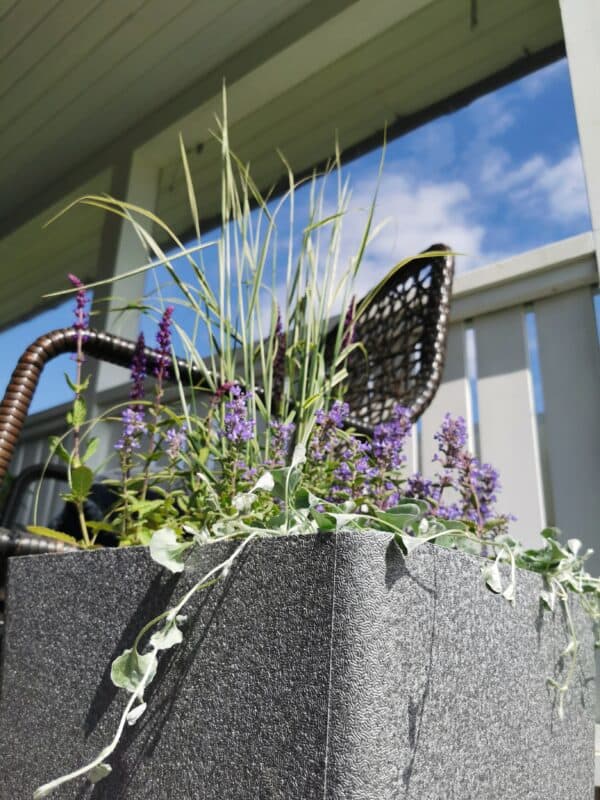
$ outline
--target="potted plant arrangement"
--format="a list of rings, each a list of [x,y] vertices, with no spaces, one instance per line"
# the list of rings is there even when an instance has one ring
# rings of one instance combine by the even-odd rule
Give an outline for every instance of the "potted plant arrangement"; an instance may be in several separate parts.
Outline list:
[[[207,355],[200,355],[191,335],[178,327],[174,302],[160,311],[152,386],[141,335],[133,358],[131,400],[113,414],[122,430],[114,452],[119,472],[104,480],[117,499],[105,520],[90,523],[84,509],[97,478],[90,466],[97,420],[87,419],[82,364],[88,319],[86,288],[73,278],[80,343],[68,435],[53,440],[51,450],[68,465],[70,500],[79,518],[81,539],[71,539],[62,531],[44,533],[66,539],[81,552],[12,559],[0,715],[0,797],[186,798],[382,800],[386,798],[591,798],[593,779],[593,624],[600,617],[600,581],[587,575],[579,543],[546,529],[544,549],[527,551],[509,535],[510,516],[496,512],[498,474],[467,451],[465,421],[447,416],[437,436],[436,476],[409,475],[404,452],[412,424],[411,411],[397,404],[368,435],[354,428],[344,393],[347,359],[362,351],[354,329],[370,302],[355,303],[353,285],[372,231],[372,206],[355,258],[337,266],[348,188],[337,182],[337,209],[327,212],[326,180],[312,181],[309,218],[297,236],[290,229],[282,278],[273,263],[278,218],[294,203],[294,178],[283,201],[268,204],[258,193],[247,169],[230,152],[226,124],[219,129],[223,155],[222,229],[214,242],[203,241],[195,218],[198,244],[187,248],[154,215],[108,197],[85,197],[81,201],[125,216],[172,278],[188,311],[207,333]],[[160,226],[188,260],[196,283],[185,283],[144,223]],[[202,382],[196,390],[172,356],[175,333]],[[212,245],[217,252],[218,288],[213,290],[204,261]],[[177,372],[177,403],[165,397],[165,384]],[[119,548],[99,548],[100,537],[113,537]]]

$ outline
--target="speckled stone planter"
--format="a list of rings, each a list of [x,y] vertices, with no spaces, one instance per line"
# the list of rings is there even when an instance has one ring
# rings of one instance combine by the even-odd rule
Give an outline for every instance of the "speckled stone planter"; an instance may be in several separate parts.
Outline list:
[[[207,800],[532,800],[591,800],[593,792],[593,668],[591,631],[581,615],[575,614],[584,634],[580,662],[563,721],[559,721],[545,678],[554,672],[564,641],[563,616],[540,612],[538,577],[520,572],[515,607],[483,587],[479,559],[427,544],[405,559],[389,535],[374,532],[272,539],[253,542],[226,581],[199,595],[191,611],[184,644],[166,654],[148,694],[149,711],[127,734],[113,761],[114,774],[95,787],[81,783],[58,790],[57,798]],[[38,784],[81,765],[110,740],[126,697],[109,683],[110,662],[130,643],[140,626],[231,550],[227,544],[213,544],[192,555],[193,562],[182,576],[170,576],[151,562],[144,548],[11,559],[0,715],[0,797],[5,800],[27,799]]]

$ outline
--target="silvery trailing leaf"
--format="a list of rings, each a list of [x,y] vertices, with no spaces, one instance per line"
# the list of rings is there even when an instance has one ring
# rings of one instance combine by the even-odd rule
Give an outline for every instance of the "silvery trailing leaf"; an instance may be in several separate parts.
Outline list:
[[[194,544],[191,542],[179,542],[174,531],[169,528],[161,528],[153,534],[149,547],[150,555],[153,560],[173,572],[181,572],[184,568],[183,553]]]
[[[573,538],[568,540],[567,543],[569,549],[573,555],[577,555],[582,545],[581,540]]]
[[[515,584],[511,581],[507,586],[502,593],[503,597],[510,602],[514,602],[515,598]]]
[[[562,651],[561,655],[566,656],[572,653],[575,649],[575,642],[574,640],[570,640],[566,648]]]
[[[414,537],[405,533],[401,534],[397,534],[396,538],[398,542],[408,555],[411,553],[428,540],[423,538]]]
[[[542,590],[540,593],[540,599],[545,606],[551,611],[554,611],[555,606],[556,594],[554,589],[552,591]]]
[[[101,763],[92,768],[87,775],[88,780],[93,784],[97,783],[109,775],[112,771],[112,767],[107,763]]]
[[[429,532],[430,526],[430,525],[429,521],[425,518],[423,518],[420,522],[418,526],[418,531],[420,535],[425,536]]]
[[[298,443],[295,448],[292,457],[291,466],[292,468],[300,466],[306,462],[306,448],[304,444]]]
[[[273,490],[275,484],[273,476],[270,472],[265,472],[258,480],[251,491],[254,492],[260,490],[270,492]]]
[[[145,654],[140,654],[134,649],[126,649],[122,654],[113,661],[111,669],[111,679],[113,684],[130,692],[135,692],[138,688],[143,678],[147,671],[146,686],[154,677],[156,672],[157,660],[155,651]]]
[[[257,497],[252,491],[234,496],[232,504],[238,512],[243,513],[250,511]]]
[[[130,726],[134,725],[137,721],[143,714],[147,708],[147,704],[144,702],[139,704],[132,709],[127,716],[127,722]]]
[[[496,562],[482,566],[482,574],[486,584],[490,590],[496,593],[502,593],[502,583],[499,568],[497,562]]]
[[[150,640],[150,644],[157,650],[164,650],[169,649],[174,646],[181,643],[183,639],[183,634],[174,621],[172,622],[167,622],[160,630],[153,634]]]

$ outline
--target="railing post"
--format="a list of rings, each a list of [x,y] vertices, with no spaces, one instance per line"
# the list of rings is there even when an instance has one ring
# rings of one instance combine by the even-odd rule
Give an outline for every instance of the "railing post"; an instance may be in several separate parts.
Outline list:
[[[574,100],[587,191],[595,245],[597,263],[600,271],[600,115],[598,109],[598,77],[600,73],[600,3],[596,0],[559,0],[572,89]]]

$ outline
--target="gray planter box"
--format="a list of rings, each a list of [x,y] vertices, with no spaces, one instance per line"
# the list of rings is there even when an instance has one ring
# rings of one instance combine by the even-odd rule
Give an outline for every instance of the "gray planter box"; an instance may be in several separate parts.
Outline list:
[[[114,774],[96,786],[80,783],[57,790],[57,798],[205,800],[392,800],[591,800],[593,792],[593,668],[591,628],[576,614],[584,635],[581,658],[563,721],[559,721],[545,678],[554,673],[565,636],[562,615],[539,611],[539,578],[520,572],[515,607],[483,587],[479,559],[427,544],[405,559],[388,535],[373,532],[272,539],[252,542],[227,581],[199,595],[191,613],[185,643],[166,654],[149,693],[149,711],[127,734],[113,762]],[[193,565],[179,577],[168,575],[151,562],[144,548],[11,559],[0,715],[0,797],[4,800],[28,799],[36,785],[80,766],[111,739],[126,696],[109,683],[110,661],[131,643],[139,627],[230,551],[227,544],[212,544],[193,554]]]

